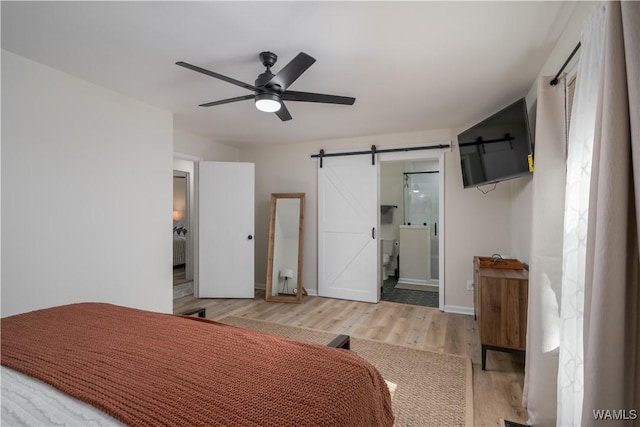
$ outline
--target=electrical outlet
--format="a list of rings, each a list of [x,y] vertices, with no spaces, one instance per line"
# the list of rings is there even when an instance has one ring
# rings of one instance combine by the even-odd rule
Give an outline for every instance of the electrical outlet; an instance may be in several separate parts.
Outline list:
[[[467,290],[472,291],[474,289],[474,285],[472,280],[467,280]]]

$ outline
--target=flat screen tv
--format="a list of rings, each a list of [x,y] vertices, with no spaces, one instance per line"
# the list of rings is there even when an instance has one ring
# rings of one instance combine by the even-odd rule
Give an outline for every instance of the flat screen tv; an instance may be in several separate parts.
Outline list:
[[[487,184],[491,184],[510,179],[530,175],[533,168],[529,166],[529,155],[532,155],[532,146],[525,99],[522,98],[486,119],[458,135],[459,150],[464,188],[476,187]]]

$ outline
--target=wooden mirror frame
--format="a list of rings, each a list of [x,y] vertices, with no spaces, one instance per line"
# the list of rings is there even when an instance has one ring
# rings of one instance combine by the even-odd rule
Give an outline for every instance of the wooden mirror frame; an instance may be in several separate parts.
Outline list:
[[[265,301],[268,301],[300,303],[305,292],[302,282],[304,231],[305,193],[271,193],[270,217],[268,255],[266,285]],[[276,215],[277,201],[280,199],[299,199],[298,245],[297,279],[296,286],[296,294],[286,295],[285,294],[273,295],[273,281],[274,265],[273,267],[275,241]]]

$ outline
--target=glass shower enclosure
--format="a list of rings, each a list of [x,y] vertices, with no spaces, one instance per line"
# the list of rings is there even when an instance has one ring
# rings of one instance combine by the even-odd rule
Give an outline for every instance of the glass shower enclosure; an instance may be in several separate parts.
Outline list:
[[[404,181],[404,192],[403,196],[404,206],[404,225],[422,225],[430,227],[430,241],[431,273],[430,282],[437,284],[439,279],[439,232],[438,228],[439,216],[439,171],[430,171],[428,172],[405,172],[403,177]]]

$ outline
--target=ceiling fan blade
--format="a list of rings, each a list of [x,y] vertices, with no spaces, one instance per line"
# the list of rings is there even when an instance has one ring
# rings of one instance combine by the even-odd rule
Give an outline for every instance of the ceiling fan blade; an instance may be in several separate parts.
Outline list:
[[[254,86],[240,81],[223,75],[200,67],[180,61],[175,64],[182,67],[187,68],[200,73],[222,80],[227,82],[244,88],[252,91],[256,91],[258,89]]]
[[[323,103],[338,104],[349,105],[353,105],[356,99],[352,97],[348,97],[332,95],[292,91],[286,91],[281,96],[283,100],[292,101],[314,102]]]
[[[198,105],[201,107],[207,107],[236,102],[245,100],[252,99],[256,96],[252,94],[253,95],[248,95],[231,98],[230,98]]]
[[[283,121],[287,121],[292,119],[292,117],[289,112],[284,103],[281,102],[281,106],[279,110],[274,113]]]
[[[281,69],[266,85],[267,86],[276,84],[280,86],[283,91],[288,87],[304,73],[316,60],[304,52],[300,52],[297,56]]]

